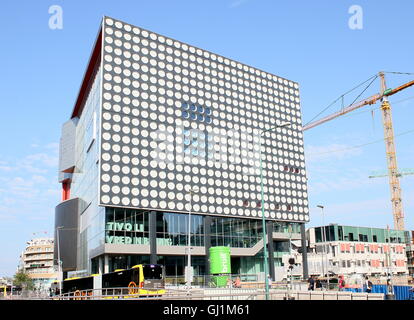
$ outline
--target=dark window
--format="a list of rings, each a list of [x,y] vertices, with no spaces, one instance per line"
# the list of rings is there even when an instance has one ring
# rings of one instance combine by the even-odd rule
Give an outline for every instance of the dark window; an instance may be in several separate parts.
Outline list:
[[[154,279],[162,279],[162,267],[157,265],[144,265],[143,268],[144,278],[145,280]]]
[[[327,241],[333,241],[337,240],[335,238],[335,230],[334,226],[328,226],[327,229]]]
[[[338,233],[339,241],[343,241],[344,240],[343,237],[343,231],[342,227],[338,227]]]

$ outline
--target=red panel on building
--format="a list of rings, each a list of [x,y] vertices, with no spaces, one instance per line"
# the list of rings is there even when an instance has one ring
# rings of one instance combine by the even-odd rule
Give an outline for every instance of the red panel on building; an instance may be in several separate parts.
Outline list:
[[[365,250],[365,246],[362,244],[356,244],[356,251],[359,252],[364,252]]]
[[[380,265],[380,261],[378,260],[371,260],[371,267],[373,267],[378,268]]]
[[[403,260],[396,260],[396,266],[399,267],[404,267],[405,265],[405,261]]]
[[[70,197],[70,184],[72,183],[65,181],[63,182],[62,183],[62,201],[68,200]]]

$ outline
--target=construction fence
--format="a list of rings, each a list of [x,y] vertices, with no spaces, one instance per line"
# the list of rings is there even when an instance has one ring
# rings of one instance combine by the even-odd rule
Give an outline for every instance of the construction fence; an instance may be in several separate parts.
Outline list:
[[[385,295],[392,293],[394,295],[394,299],[397,300],[414,300],[414,294],[413,287],[409,286],[392,286],[392,289],[390,290],[387,285],[373,285],[372,292],[373,293],[381,293]],[[349,292],[353,292],[356,293],[361,292],[365,289],[361,288],[346,288],[345,290]]]

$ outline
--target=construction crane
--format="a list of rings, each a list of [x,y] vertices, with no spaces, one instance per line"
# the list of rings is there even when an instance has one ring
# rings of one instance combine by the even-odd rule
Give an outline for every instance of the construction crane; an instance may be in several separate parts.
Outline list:
[[[404,216],[402,204],[401,189],[399,181],[399,177],[396,156],[396,152],[394,140],[391,106],[388,100],[388,97],[414,85],[414,80],[413,80],[393,89],[387,88],[385,78],[384,72],[379,72],[378,75],[381,80],[380,92],[368,98],[352,104],[345,108],[344,108],[337,112],[320,119],[307,124],[303,127],[303,131],[310,129],[329,121],[355,110],[365,106],[374,104],[379,101],[381,101],[381,107],[384,132],[384,137],[388,170],[389,181],[391,194],[391,199],[394,223],[394,229],[399,230],[404,230]]]

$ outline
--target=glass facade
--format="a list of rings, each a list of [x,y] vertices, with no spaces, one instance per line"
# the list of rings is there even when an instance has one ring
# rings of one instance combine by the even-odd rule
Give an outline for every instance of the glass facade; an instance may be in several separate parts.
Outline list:
[[[75,157],[76,161],[75,165],[76,169],[72,176],[71,194],[71,198],[79,197],[89,204],[97,198],[98,168],[97,162],[99,159],[99,142],[100,137],[98,120],[100,115],[101,77],[101,70],[97,72],[87,99],[85,103],[83,112],[76,127]]]
[[[249,248],[254,246],[262,237],[262,224],[261,220],[230,218],[213,218],[211,228],[211,246],[228,246],[238,248]]]
[[[296,223],[282,222],[274,222],[273,227],[273,232],[284,233],[299,233],[301,232],[300,228],[300,224]]]
[[[100,132],[100,127],[99,123],[101,106],[101,68],[96,73],[86,100],[76,128],[75,159],[76,159],[75,170],[72,177],[71,190],[71,198],[78,198],[82,199],[82,205],[80,209],[80,218],[81,224],[78,247],[78,269],[90,269],[90,262],[89,255],[90,251],[103,243],[104,217],[104,209],[97,206],[98,192],[99,160]]]
[[[116,244],[149,244],[149,213],[138,210],[133,210],[121,208],[106,208],[105,217],[105,243]]]
[[[334,225],[325,226],[326,237],[327,241],[348,241],[363,242],[394,243],[406,243],[409,238],[409,234],[407,231],[403,231],[390,229],[391,230],[376,228],[360,227],[344,226]],[[315,230],[315,234],[316,242],[322,242],[323,238],[323,227],[316,227]]]
[[[124,244],[149,244],[149,216],[150,212],[139,210],[123,208],[115,208],[107,207],[105,217],[105,243]],[[237,218],[218,218],[213,218],[210,226],[211,246],[227,246],[235,248],[250,248],[257,244],[262,238],[262,221],[260,220]],[[156,236],[158,245],[183,246],[187,246],[188,238],[188,214],[184,214],[165,212],[156,212]],[[205,232],[205,216],[192,214],[191,217],[191,245],[202,247],[206,244],[204,242]],[[287,232],[288,228],[280,224],[273,227],[280,232]],[[293,232],[300,232],[300,225],[291,223]]]
[[[150,214],[156,214],[156,237],[157,245],[176,246],[187,246],[188,236],[188,214],[147,211],[124,208],[105,207],[105,243],[130,245],[139,244],[150,245]],[[206,217],[202,215],[191,214],[191,246],[196,247],[205,247],[206,230],[210,237],[211,247],[220,246],[228,246],[234,248],[251,248],[262,239],[262,221],[258,219],[231,218],[219,217],[211,218],[211,223],[209,227],[206,226]],[[231,256],[232,273],[243,274],[256,274],[263,271],[263,248],[254,255],[241,257]],[[185,255],[157,255],[157,263],[165,265],[167,277],[182,277],[187,263]],[[150,262],[150,255],[110,255],[108,262],[109,271],[131,267],[136,264]],[[275,266],[281,265],[281,256],[289,251],[289,245],[287,241],[273,241]],[[300,225],[293,223],[274,222],[273,228],[274,232],[290,233],[300,233]],[[192,255],[191,264],[194,268],[195,275],[206,275],[206,265],[205,256]],[[92,263],[92,270],[98,270],[98,263],[95,258]]]
[[[157,227],[156,231],[157,237],[157,244],[176,246],[186,246],[188,242],[188,214],[164,213],[157,213]],[[190,231],[191,235],[191,246],[204,246],[204,216],[192,214],[191,217]]]
[[[183,256],[175,256],[173,255],[169,256],[157,256],[157,263],[165,266],[166,276],[175,277],[184,276],[185,268],[187,264],[187,257]],[[194,276],[201,275],[206,275],[205,264],[205,256],[191,256],[191,265],[194,269]]]
[[[146,211],[120,208],[111,208],[106,208],[105,237],[105,243],[128,244],[149,244],[149,216],[150,212]],[[156,212],[156,236],[158,245],[183,246],[187,246],[188,236],[188,215],[183,214]],[[191,215],[191,245],[196,246],[204,246],[204,217],[199,215]]]

